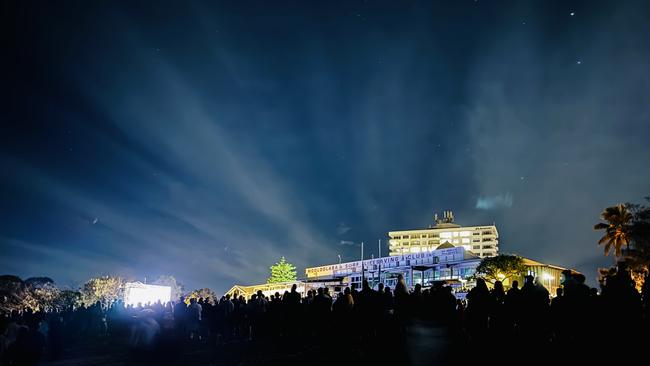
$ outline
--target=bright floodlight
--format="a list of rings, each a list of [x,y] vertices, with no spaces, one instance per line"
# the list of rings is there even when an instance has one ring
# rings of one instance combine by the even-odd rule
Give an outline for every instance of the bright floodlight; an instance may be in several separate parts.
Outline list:
[[[125,283],[125,297],[124,301],[126,305],[132,305],[136,306],[139,304],[143,305],[155,303],[159,301],[163,303],[169,302],[171,298],[171,287],[167,286],[151,285],[144,284],[137,282]]]

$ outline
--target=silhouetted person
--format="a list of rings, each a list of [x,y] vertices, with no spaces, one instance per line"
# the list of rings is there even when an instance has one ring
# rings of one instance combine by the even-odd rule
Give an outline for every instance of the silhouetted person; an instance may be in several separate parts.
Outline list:
[[[16,339],[10,346],[8,350],[8,357],[14,366],[33,366],[38,365],[44,353],[46,343],[45,336],[37,330],[41,322],[32,318],[31,323],[28,327],[23,327],[19,328]]]
[[[478,278],[475,287],[468,292],[467,297],[468,304],[467,309],[467,313],[468,329],[471,341],[478,341],[487,335],[489,312],[491,308],[491,298],[490,293],[485,282],[482,278]]]

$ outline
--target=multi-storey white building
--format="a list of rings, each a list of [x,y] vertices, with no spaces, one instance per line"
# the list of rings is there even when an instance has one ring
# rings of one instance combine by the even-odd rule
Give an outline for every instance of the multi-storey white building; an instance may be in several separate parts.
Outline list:
[[[498,254],[498,232],[495,225],[483,226],[475,226],[465,227],[455,223],[452,211],[445,211],[442,220],[435,215],[435,224],[425,229],[394,231],[389,231],[389,248],[391,256],[413,253],[429,252],[438,249],[461,246],[467,250],[472,252],[481,258],[495,256]]]

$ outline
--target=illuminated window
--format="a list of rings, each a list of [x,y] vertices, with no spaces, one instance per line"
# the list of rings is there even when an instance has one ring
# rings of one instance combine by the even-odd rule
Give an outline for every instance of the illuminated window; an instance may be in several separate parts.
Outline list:
[[[470,243],[470,239],[468,238],[462,238],[462,242],[463,244],[467,244]]]
[[[440,233],[440,238],[445,239],[451,239],[452,237],[452,233],[450,232],[442,232],[444,233]]]
[[[412,249],[411,247],[411,252],[414,253],[418,253],[420,252],[420,248],[418,247],[413,247]]]
[[[453,232],[453,237],[458,237],[459,235],[459,233],[457,232]]]
[[[470,236],[470,232],[468,231],[461,231],[460,234],[461,237],[468,237]]]

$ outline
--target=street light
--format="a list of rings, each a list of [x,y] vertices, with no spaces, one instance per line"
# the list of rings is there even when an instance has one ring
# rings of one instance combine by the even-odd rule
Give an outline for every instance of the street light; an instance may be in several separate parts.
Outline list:
[[[337,254],[339,260],[339,264],[341,264],[341,255],[339,254]]]

